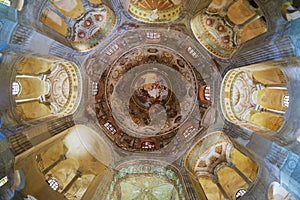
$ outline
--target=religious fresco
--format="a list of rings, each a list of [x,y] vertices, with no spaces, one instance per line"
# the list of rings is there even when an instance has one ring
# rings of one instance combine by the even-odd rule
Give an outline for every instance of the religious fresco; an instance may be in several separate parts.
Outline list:
[[[32,32],[25,38],[21,22],[13,32],[14,39],[4,48],[2,69],[18,65],[12,76],[7,76],[11,83],[0,85],[9,92],[8,106],[18,106],[16,116],[26,121],[24,130],[19,120],[12,128],[10,142],[23,159],[17,167],[25,168],[27,179],[24,194],[31,194],[41,199],[123,199],[169,199],[268,199],[299,197],[299,158],[289,152],[295,143],[270,150],[270,145],[276,146],[277,140],[265,140],[258,134],[272,131],[281,136],[287,132],[292,132],[294,141],[299,137],[299,126],[291,126],[283,131],[287,123],[298,123],[299,115],[290,115],[298,111],[298,74],[299,62],[286,64],[290,69],[284,69],[277,65],[268,68],[270,64],[260,63],[243,68],[237,68],[241,63],[254,62],[293,53],[293,46],[288,42],[282,47],[283,39],[290,41],[288,33],[293,29],[286,24],[286,31],[282,34],[279,26],[271,23],[285,20],[274,17],[274,21],[266,22],[264,15],[267,10],[259,0],[225,0],[196,1],[166,0],[127,0],[123,1],[79,0],[50,0],[46,1],[26,1],[25,7],[26,15],[36,19],[31,27],[26,27]],[[62,60],[51,56],[30,56],[20,57],[16,60],[7,59],[5,54],[21,43],[23,51],[41,52],[63,57],[71,61]],[[238,51],[238,47],[257,37],[266,44],[251,45],[242,52]],[[66,117],[75,127],[68,130],[73,136],[62,137]],[[73,51],[68,45],[60,41],[58,35],[64,37],[78,52]],[[232,133],[208,132],[222,127]],[[112,35],[116,21],[114,13],[118,14],[118,27]],[[206,49],[202,48],[193,36],[191,30]],[[271,30],[268,38],[263,37],[270,25]],[[43,5],[28,9],[31,5],[38,5],[30,2],[38,2]],[[93,131],[101,140],[91,136],[89,131]],[[38,46],[41,38],[45,40],[45,45]],[[269,184],[274,179],[282,185]],[[193,17],[198,9],[208,6]],[[44,31],[45,35],[39,35],[34,31]],[[5,104],[1,104],[1,121],[3,120],[2,109]],[[77,128],[85,124],[92,128]],[[267,4],[273,9],[274,1]],[[279,36],[273,36],[274,29]],[[288,195],[284,188],[292,192]],[[251,131],[241,130],[240,126]],[[106,6],[107,1],[113,4]],[[31,124],[36,119],[41,120]]]
[[[195,37],[210,53],[219,58],[223,59],[227,59],[231,57],[240,45],[268,31],[264,16],[258,5],[252,0],[240,0],[236,1],[218,0],[213,0],[208,7],[202,10],[195,16],[191,19],[191,27]]]
[[[70,43],[72,47],[78,51],[82,52],[91,50],[104,40],[112,31],[116,23],[116,17],[113,11],[107,6],[101,3],[103,1],[89,1],[90,5],[88,8],[83,6],[84,1],[79,0],[67,1],[56,1],[52,0],[54,1],[50,1],[49,5],[44,7],[41,14],[40,19],[42,23],[64,36]]]
[[[152,47],[136,48],[131,50],[127,53],[116,60],[112,65],[104,71],[98,83],[100,89],[98,93],[95,97],[96,102],[95,107],[98,121],[105,131],[108,136],[119,146],[123,149],[131,151],[151,151],[160,149],[167,145],[175,136],[179,131],[187,137],[192,132],[201,129],[201,126],[191,122],[185,129],[179,128],[194,116],[201,119],[202,114],[199,110],[202,103],[198,101],[198,86],[205,83],[200,75],[184,58],[172,51],[158,46]]]
[[[185,162],[185,166],[189,174],[191,179],[201,185],[201,187],[207,199],[233,199],[231,200],[237,199],[244,195],[254,183],[258,174],[258,165],[242,152],[235,148],[233,144],[224,132],[214,132],[205,136],[192,147],[187,154]],[[203,199],[200,195],[198,198]]]
[[[272,67],[268,67],[257,69],[251,69],[250,67],[246,67],[229,71],[224,78],[222,85],[221,94],[222,102],[221,107],[226,119],[232,122],[238,123],[245,128],[261,132],[269,130],[273,131],[277,131],[282,127],[284,120],[284,115],[288,108],[290,99],[287,87],[287,80],[280,68]]]
[[[59,116],[68,115],[74,113],[78,106],[81,99],[81,77],[79,73],[78,68],[74,63],[68,62],[54,57],[32,56],[28,56],[21,59],[16,65],[16,77],[12,84],[12,92],[14,100],[16,104],[16,111],[21,119],[27,121],[44,118],[51,118]]]
[[[169,165],[163,165],[163,163],[156,162],[152,161],[137,161],[118,170],[114,177],[107,195],[106,200],[133,199],[145,200],[149,199],[154,200],[182,200],[186,199],[185,189],[182,184],[182,180],[179,173],[176,168]]]
[[[130,0],[130,2],[128,10],[129,14],[136,19],[147,23],[164,23],[168,22],[173,21],[180,17],[182,11],[183,1],[181,0]]]

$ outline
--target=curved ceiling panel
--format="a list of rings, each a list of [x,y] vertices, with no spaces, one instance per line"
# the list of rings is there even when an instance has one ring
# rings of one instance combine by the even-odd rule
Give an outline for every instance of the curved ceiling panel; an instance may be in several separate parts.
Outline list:
[[[139,199],[143,200],[150,199],[156,200],[161,199],[167,199],[182,200],[186,199],[185,189],[182,183],[181,177],[177,169],[169,165],[163,165],[162,163],[151,161],[136,161],[129,165],[122,168],[116,173],[110,186],[110,189],[107,196],[107,199]]]
[[[163,23],[173,21],[180,17],[180,15],[182,11],[182,4],[183,4],[181,0],[149,0],[131,0],[129,6],[128,11],[131,16],[138,20],[149,23]]]

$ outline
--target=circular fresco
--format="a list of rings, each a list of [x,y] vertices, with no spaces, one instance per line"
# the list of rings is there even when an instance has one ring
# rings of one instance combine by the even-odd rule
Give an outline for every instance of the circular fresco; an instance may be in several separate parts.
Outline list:
[[[109,102],[112,114],[118,125],[130,135],[142,137],[145,137],[163,134],[172,130],[177,127],[186,119],[193,108],[194,102],[196,99],[196,83],[192,71],[187,71],[191,77],[189,81],[178,71],[173,68],[160,64],[144,64],[135,67],[127,72],[118,80],[108,79],[106,87],[109,91],[112,87],[114,89],[107,92],[107,99]],[[112,69],[110,77],[119,67]]]
[[[124,62],[125,57],[120,59],[111,67],[106,80],[106,98],[110,107],[113,117],[118,125],[128,134],[133,136],[144,137],[159,135],[164,134],[176,128],[186,119],[193,108],[197,95],[197,84],[192,68],[179,56],[177,61],[182,67],[169,66],[167,62],[163,64],[155,62],[151,63],[143,62],[136,64],[132,62],[128,60]],[[157,48],[155,49],[148,49],[148,51],[159,51],[173,58],[173,55]],[[142,49],[135,49],[131,54],[143,51]],[[129,70],[125,67],[131,64],[135,64]]]
[[[131,49],[121,56],[104,71],[99,81],[99,91],[95,98],[97,102],[95,106],[96,111],[99,122],[110,137],[113,137],[116,143],[120,146],[124,145],[136,148],[155,149],[160,149],[172,140],[177,133],[179,128],[188,121],[195,112],[199,115],[199,108],[195,109],[198,104],[198,85],[204,81],[198,72],[181,55],[174,51],[160,46],[154,46],[152,45]]]

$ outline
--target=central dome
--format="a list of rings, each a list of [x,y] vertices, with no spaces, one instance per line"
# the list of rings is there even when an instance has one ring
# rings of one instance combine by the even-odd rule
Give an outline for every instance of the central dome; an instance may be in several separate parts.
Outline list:
[[[198,87],[203,81],[199,72],[182,56],[174,50],[157,45],[146,46],[134,48],[119,56],[102,74],[99,80],[100,87],[104,91],[100,98],[99,94],[95,97],[97,102],[95,107],[99,123],[108,133],[109,136],[113,135],[115,138],[119,135],[127,138],[130,144],[140,144],[141,148],[150,149],[159,149],[168,144],[175,137],[181,126],[185,127],[181,132],[193,125],[193,130],[197,131],[199,127],[199,122],[190,122],[192,118],[201,119],[199,106],[197,106],[197,101]],[[182,126],[188,122],[189,126]]]
[[[160,64],[143,64],[132,68],[126,72],[114,85],[114,81],[109,80],[106,88],[109,89],[112,84],[114,89],[111,93],[107,91],[107,100],[109,101],[112,114],[118,125],[131,136],[145,137],[165,134],[177,128],[189,115],[192,112],[196,98],[196,92],[197,86],[195,78],[192,71],[186,67],[186,73],[189,73],[189,79],[185,78],[180,71],[168,66]],[[113,69],[112,73],[118,69]]]

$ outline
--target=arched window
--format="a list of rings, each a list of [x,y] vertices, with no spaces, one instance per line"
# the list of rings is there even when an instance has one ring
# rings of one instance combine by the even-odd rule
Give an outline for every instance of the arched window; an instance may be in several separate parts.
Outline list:
[[[13,82],[12,85],[12,95],[15,96],[19,94],[21,90],[20,85],[20,83],[18,82]]]
[[[47,182],[51,188],[55,191],[57,191],[58,190],[60,186],[58,182],[55,178],[52,177],[48,179]]]
[[[211,98],[211,93],[210,86],[205,83],[203,84],[199,87],[199,93],[198,93],[200,101],[205,104],[210,104]]]
[[[235,196],[237,200],[239,199],[246,194],[247,191],[244,189],[240,189],[236,192],[236,196]]]

